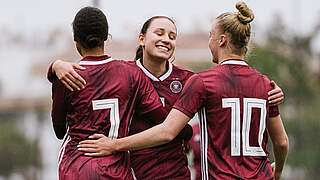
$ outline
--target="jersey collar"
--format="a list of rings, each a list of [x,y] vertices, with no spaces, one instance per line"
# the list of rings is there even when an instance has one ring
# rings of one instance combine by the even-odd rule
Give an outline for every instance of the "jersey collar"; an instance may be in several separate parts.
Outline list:
[[[100,56],[96,57],[92,56],[88,56],[82,59],[78,64],[81,65],[95,65],[104,64],[109,62],[113,60],[110,56],[104,55],[106,56]]]
[[[222,61],[221,65],[229,64],[236,65],[248,65],[245,61],[241,60],[227,60],[223,62]]]
[[[143,66],[140,59],[138,59],[137,61],[136,59],[136,64],[148,77],[154,81],[162,81],[169,77],[171,75],[173,67],[172,63],[168,62],[168,67],[169,67],[167,72],[161,76],[159,78],[154,75],[148,70]]]

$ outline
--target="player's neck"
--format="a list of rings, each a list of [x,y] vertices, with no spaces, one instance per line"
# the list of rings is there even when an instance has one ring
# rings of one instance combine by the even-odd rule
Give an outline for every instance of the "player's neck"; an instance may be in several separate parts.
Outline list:
[[[96,47],[98,48],[87,49],[83,49],[81,50],[81,54],[83,57],[92,56],[103,56],[104,54],[104,48],[102,47]]]
[[[218,65],[219,64],[220,64],[225,61],[228,60],[232,59],[239,60],[244,60],[244,55],[240,55],[233,53],[231,48],[229,47],[222,47],[224,48],[219,48],[217,52]]]
[[[143,62],[142,62],[144,67],[150,72],[157,77],[159,77],[167,72],[167,67],[166,65],[167,61],[159,60],[160,61],[155,60],[151,60],[147,57],[144,56],[143,58]]]
[[[244,60],[244,58],[245,57],[234,54],[227,54],[229,55],[225,55],[218,58],[218,64],[220,64],[225,61],[228,60],[232,59],[239,60]]]

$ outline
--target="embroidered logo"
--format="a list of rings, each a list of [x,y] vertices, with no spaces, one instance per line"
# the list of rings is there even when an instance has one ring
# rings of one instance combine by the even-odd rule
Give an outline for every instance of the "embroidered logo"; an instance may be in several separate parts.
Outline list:
[[[182,85],[180,81],[176,80],[175,80],[171,82],[170,86],[170,90],[174,93],[176,93],[176,94],[181,92],[182,88]]]

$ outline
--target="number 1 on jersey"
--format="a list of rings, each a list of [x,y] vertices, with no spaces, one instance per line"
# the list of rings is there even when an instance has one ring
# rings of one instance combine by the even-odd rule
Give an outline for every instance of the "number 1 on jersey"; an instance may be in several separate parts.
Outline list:
[[[120,123],[119,112],[118,98],[112,98],[112,99],[94,100],[92,101],[93,109],[94,110],[106,109],[110,109],[110,128],[108,137],[112,139],[116,139],[118,136],[119,127]]]
[[[240,98],[222,98],[222,108],[231,108],[231,156],[240,156],[240,150],[241,140],[240,136],[242,136],[242,147],[244,156],[266,156],[265,152],[264,152],[262,147],[261,147],[263,139],[263,135],[266,127],[266,116],[267,112],[266,107],[266,100],[262,99],[252,98],[243,98],[243,114],[242,133],[240,133],[240,124],[241,126],[240,117]],[[261,109],[259,124],[259,128],[258,139],[259,147],[250,146],[249,141],[250,135],[250,131],[252,108],[257,108]]]

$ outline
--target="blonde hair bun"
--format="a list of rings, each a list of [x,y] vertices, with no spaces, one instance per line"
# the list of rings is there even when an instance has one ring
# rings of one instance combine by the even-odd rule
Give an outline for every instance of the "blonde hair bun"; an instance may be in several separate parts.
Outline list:
[[[252,11],[248,7],[245,2],[241,1],[236,3],[236,7],[239,11],[237,16],[241,23],[245,24],[249,23],[254,20],[254,15]]]

